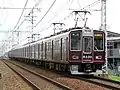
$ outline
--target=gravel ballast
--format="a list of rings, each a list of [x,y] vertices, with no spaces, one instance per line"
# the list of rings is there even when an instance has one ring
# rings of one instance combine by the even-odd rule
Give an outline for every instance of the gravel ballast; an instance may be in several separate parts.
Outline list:
[[[0,75],[1,73],[0,82],[0,90],[33,90],[32,87],[31,87],[19,76],[8,67],[0,60]]]

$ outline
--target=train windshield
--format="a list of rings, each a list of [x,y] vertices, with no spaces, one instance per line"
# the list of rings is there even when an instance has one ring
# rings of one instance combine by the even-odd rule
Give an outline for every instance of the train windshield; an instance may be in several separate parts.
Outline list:
[[[83,37],[83,51],[88,53],[92,51],[92,44],[93,40],[92,37]]]
[[[72,31],[70,35],[71,39],[70,44],[71,42],[71,50],[81,50],[81,42],[80,44],[81,40],[81,32],[79,31]]]
[[[103,50],[103,40],[104,42],[103,38],[103,34],[99,34],[101,33],[97,34],[94,34],[94,50]]]

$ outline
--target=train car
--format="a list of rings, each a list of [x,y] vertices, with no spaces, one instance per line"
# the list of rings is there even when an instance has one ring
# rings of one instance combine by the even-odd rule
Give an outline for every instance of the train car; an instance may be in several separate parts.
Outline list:
[[[48,37],[46,37],[35,42],[32,42],[22,46],[21,48],[14,49],[9,52],[9,57],[13,59],[21,60],[28,63],[32,63],[36,65],[42,66],[49,69],[53,69],[58,71],[62,71],[69,72],[72,74],[102,74],[102,68],[105,63],[105,32],[100,30],[93,30],[93,29],[77,27],[78,28],[71,28],[67,30],[65,30],[55,34]]]

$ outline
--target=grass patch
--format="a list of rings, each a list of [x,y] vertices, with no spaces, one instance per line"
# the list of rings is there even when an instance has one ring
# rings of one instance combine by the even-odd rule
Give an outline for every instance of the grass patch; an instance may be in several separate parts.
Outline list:
[[[109,75],[108,78],[113,80],[118,81],[120,82],[120,76],[117,76]]]

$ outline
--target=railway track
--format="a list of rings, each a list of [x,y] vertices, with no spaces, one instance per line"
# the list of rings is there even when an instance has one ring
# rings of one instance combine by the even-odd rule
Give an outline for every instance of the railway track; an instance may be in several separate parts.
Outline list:
[[[101,86],[109,89],[116,90],[120,90],[120,82],[111,80],[109,79],[99,77],[95,76],[87,76],[89,77],[85,76],[86,77],[80,76],[76,76],[66,75],[69,77],[78,79],[88,82]]]
[[[43,89],[47,90],[46,88],[50,88],[48,90],[71,90],[73,89],[69,87],[53,80],[49,78],[35,72],[31,70],[29,70],[29,69],[24,67],[11,62],[6,61],[4,60],[3,62],[14,71],[19,75],[31,85],[34,89],[35,90],[45,90]]]
[[[38,87],[28,79],[25,77],[20,73],[13,68],[7,63],[4,61],[3,61],[6,65],[18,75],[25,81],[34,89],[32,90],[42,90]]]
[[[89,79],[91,83],[92,82],[95,83],[99,85],[104,86],[111,89],[116,90],[120,90],[120,82],[111,80],[109,79],[98,77],[94,76],[93,78]]]
[[[69,77],[75,79],[82,80],[86,82],[87,82],[98,85],[99,86],[100,86],[111,89],[116,90],[120,90],[120,82],[115,81],[108,79],[97,77],[94,76],[90,77],[91,76],[87,77],[79,76],[74,76],[63,73],[61,73],[57,72],[58,75],[59,74],[64,77]],[[13,62],[12,61],[12,63],[13,63]],[[55,72],[55,73],[56,73],[56,72]]]

